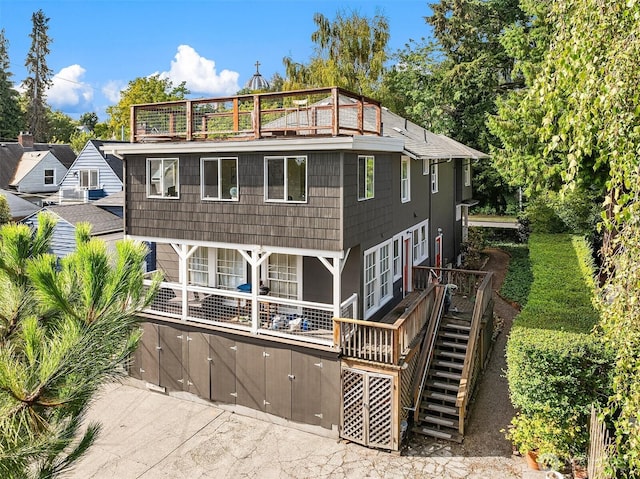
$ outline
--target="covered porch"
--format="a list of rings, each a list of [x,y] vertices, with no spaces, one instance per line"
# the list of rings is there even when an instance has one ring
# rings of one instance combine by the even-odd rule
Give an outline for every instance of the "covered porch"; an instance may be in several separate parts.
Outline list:
[[[190,322],[207,324],[256,334],[286,338],[333,347],[333,317],[354,318],[358,315],[358,293],[343,294],[342,271],[349,253],[270,247],[255,245],[243,245],[208,242],[189,242],[142,238],[137,238],[154,245],[156,259],[154,271],[148,272],[149,276],[158,270],[164,275],[160,290],[145,313]],[[303,278],[316,277],[314,284],[303,288]]]

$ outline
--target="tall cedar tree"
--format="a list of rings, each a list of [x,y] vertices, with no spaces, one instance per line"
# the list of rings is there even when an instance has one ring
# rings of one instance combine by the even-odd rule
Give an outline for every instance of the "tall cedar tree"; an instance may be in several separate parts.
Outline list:
[[[32,16],[33,29],[30,35],[32,42],[25,63],[28,75],[24,81],[25,93],[27,105],[27,122],[29,130],[37,141],[43,142],[48,140],[47,109],[45,97],[47,88],[50,86],[52,71],[47,67],[46,58],[50,52],[49,47],[51,40],[47,34],[49,18],[47,18],[42,10],[38,10]]]
[[[338,86],[354,92],[370,96],[377,96],[385,69],[384,65],[387,59],[387,45],[389,38],[389,26],[387,18],[381,14],[377,14],[372,18],[361,16],[356,12],[337,12],[335,19],[331,21],[320,13],[314,14],[313,20],[317,27],[311,38],[315,45],[315,52],[308,64],[294,62],[289,56],[282,59],[286,70],[285,89],[292,90],[304,88]]]
[[[3,28],[0,32],[0,140],[5,141],[15,139],[22,127],[22,114],[19,103],[19,96],[17,91],[13,88],[13,84],[11,80],[10,64],[8,54],[8,42],[5,36],[5,31]]]

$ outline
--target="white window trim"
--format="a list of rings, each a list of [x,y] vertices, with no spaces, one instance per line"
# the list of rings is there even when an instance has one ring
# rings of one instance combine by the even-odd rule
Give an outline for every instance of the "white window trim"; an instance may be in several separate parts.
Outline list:
[[[423,158],[422,163],[422,174],[425,176],[429,175],[430,171],[430,160],[426,158]]]
[[[465,159],[463,165],[464,186],[469,187],[467,186],[471,186],[471,160],[469,159]]]
[[[363,289],[362,293],[363,299],[364,317],[367,319],[374,314],[393,298],[393,284],[395,278],[393,268],[393,240],[389,239],[366,250],[363,255]],[[366,300],[366,257],[375,252],[375,268],[373,286],[374,298],[373,305],[367,309]],[[389,246],[389,255],[388,257],[390,262],[388,288],[388,294],[384,297],[380,297],[381,291],[381,270],[380,265],[381,257],[380,252],[384,246]]]
[[[402,258],[403,252],[403,234],[402,233],[395,235],[392,239],[392,245],[391,249],[392,255],[392,262],[393,280],[396,281],[402,278],[403,270],[403,262]],[[394,248],[397,242],[398,248],[398,256],[395,256]],[[396,257],[399,263],[398,271],[396,271]]]
[[[411,227],[411,235],[412,241],[411,245],[413,254],[413,264],[415,267],[429,258],[429,221],[428,219]],[[414,235],[417,231],[418,235],[418,243],[417,246],[414,240]],[[416,250],[418,254],[416,256]]]
[[[435,159],[431,164],[430,170],[431,178],[431,193],[438,193],[439,189],[439,165],[438,163]]]
[[[375,198],[375,156],[371,155],[359,155],[357,162],[357,193],[358,201],[364,201]],[[366,180],[366,169],[369,158],[373,161],[373,176],[371,188],[371,196],[367,196],[367,192],[368,190]],[[360,186],[361,182],[360,173],[360,163],[361,159],[365,161],[365,178],[363,179],[364,183],[364,196],[360,197]]]
[[[43,172],[43,185],[47,186],[56,185],[56,169],[54,168],[45,168]],[[48,176],[51,176],[52,180],[52,182],[47,184],[46,180]],[[53,175],[47,175],[47,171],[51,171]]]
[[[281,254],[295,257],[296,263],[296,282],[298,286],[297,289],[297,300],[302,301],[303,299],[303,269],[302,271],[303,264],[302,257],[298,255],[294,254],[284,253],[279,253]],[[270,282],[268,270],[271,256],[270,256],[265,263],[261,270],[260,276],[262,281],[265,285],[269,285]],[[275,293],[272,294],[275,296]]]
[[[283,203],[299,203],[303,204],[308,202],[308,179],[309,161],[307,155],[293,155],[289,156],[264,156],[264,202]],[[288,174],[287,159],[292,159],[300,158],[304,158],[305,162],[305,185],[304,200],[288,200],[288,189],[287,172]],[[270,199],[268,196],[268,160],[273,160],[276,159],[282,159],[284,166],[284,190],[283,199]]]
[[[179,176],[180,169],[179,164],[180,162],[178,157],[168,157],[166,158],[147,158],[146,165],[146,171],[145,176],[147,197],[157,199],[178,200],[180,197],[180,185]],[[150,170],[149,165],[151,161],[156,161],[161,160],[163,161],[162,171],[164,171],[164,160],[176,160],[176,176],[175,178],[176,196],[168,196],[163,194],[157,195],[153,195],[150,190],[151,182],[151,178],[149,178]],[[164,191],[164,187],[162,185],[161,191]]]
[[[204,201],[239,201],[238,170],[238,157],[201,157],[200,171],[201,199]],[[222,160],[235,160],[236,168],[236,179],[235,186],[230,189],[236,188],[235,197],[231,194],[232,198],[222,198],[220,194],[222,186]],[[218,161],[218,197],[206,196],[205,197],[204,167],[206,161]]]
[[[207,247],[207,270],[208,284],[205,286],[219,288],[220,286],[218,280],[219,271],[218,258],[218,253],[221,248],[201,246],[200,248]],[[246,283],[247,279],[247,272],[246,261],[243,261],[242,275],[241,284]],[[188,277],[190,278],[192,270],[191,265],[191,257],[189,257],[187,265]],[[189,284],[193,284],[188,280]]]
[[[411,180],[410,161],[409,157],[402,155],[401,158],[401,199],[402,203],[406,203],[411,201]],[[405,179],[403,176],[403,165],[406,164],[406,168],[407,176]],[[406,188],[402,187],[406,184]]]
[[[100,173],[99,169],[95,168],[82,168],[78,170],[78,183],[80,188],[85,190],[89,190],[100,189]],[[96,172],[96,187],[86,186],[82,186],[82,172],[88,172],[89,176],[89,184],[91,181],[91,172]]]

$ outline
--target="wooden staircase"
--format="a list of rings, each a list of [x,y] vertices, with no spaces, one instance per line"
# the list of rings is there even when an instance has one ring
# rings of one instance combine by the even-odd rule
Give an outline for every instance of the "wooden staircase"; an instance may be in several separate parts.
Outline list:
[[[459,432],[459,412],[456,403],[469,338],[470,328],[469,322],[452,319],[444,316],[437,334],[433,359],[430,365],[424,390],[420,399],[418,419],[413,429],[414,432],[442,439],[462,442],[462,436]]]

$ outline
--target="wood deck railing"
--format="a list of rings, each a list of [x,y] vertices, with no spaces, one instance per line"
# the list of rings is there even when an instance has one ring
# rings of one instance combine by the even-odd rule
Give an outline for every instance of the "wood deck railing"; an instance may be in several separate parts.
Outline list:
[[[334,318],[334,343],[344,355],[350,358],[366,360],[386,364],[396,365],[400,363],[402,355],[406,353],[427,322],[435,299],[435,289],[432,285],[425,290],[421,292],[393,324],[345,318]]]
[[[282,92],[274,92],[216,98],[133,105],[130,114],[130,142],[248,140],[270,137],[295,136],[381,135],[382,128],[380,104],[376,101],[336,87]]]
[[[477,289],[475,297],[475,303],[471,320],[470,328],[470,332],[464,364],[461,374],[460,386],[458,392],[456,403],[459,413],[459,431],[461,435],[464,433],[465,420],[469,401],[473,391],[473,387],[482,367],[481,363],[484,358],[480,348],[482,339],[480,338],[481,334],[491,334],[491,331],[483,331],[483,319],[491,301],[492,303],[492,296],[493,272],[487,272]]]

